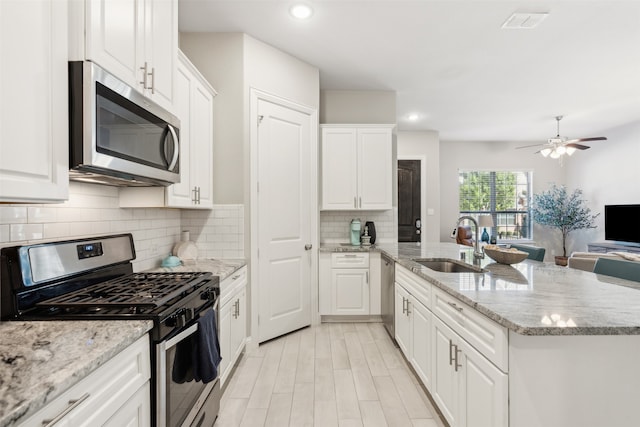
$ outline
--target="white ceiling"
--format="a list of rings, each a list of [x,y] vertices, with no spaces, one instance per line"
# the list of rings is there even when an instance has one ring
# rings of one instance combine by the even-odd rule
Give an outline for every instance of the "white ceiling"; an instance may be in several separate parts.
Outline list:
[[[389,90],[397,92],[397,121],[399,130],[438,130],[441,140],[492,140],[545,141],[556,134],[555,115],[564,115],[560,133],[570,138],[606,135],[606,129],[640,120],[640,0],[612,1],[533,0],[529,1],[425,0],[403,1],[367,1],[309,0],[315,13],[308,21],[296,21],[287,14],[292,1],[196,0],[179,0],[179,31],[244,32],[320,68],[321,89],[354,90]],[[506,30],[500,28],[513,12],[549,12],[548,17],[534,30]],[[406,117],[411,113],[419,113],[420,119],[412,124]]]

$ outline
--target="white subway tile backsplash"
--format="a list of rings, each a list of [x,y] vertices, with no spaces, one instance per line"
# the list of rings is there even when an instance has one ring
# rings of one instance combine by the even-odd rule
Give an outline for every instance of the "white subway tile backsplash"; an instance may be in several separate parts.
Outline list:
[[[244,206],[240,204],[224,205],[214,205],[213,210],[188,210],[153,208],[120,208],[118,191],[116,187],[70,182],[70,201],[53,205],[0,205],[0,247],[35,243],[45,241],[81,238],[129,232],[133,235],[137,256],[133,268],[138,271],[159,266],[162,259],[166,257],[180,239],[182,230],[190,230],[190,239],[197,244],[200,258],[244,258]]]
[[[363,229],[366,221],[373,221],[376,229],[376,241],[383,243],[393,243],[397,241],[397,207],[392,210],[384,211],[320,211],[320,243],[333,243],[348,242],[350,237],[350,224],[353,218],[360,218]]]

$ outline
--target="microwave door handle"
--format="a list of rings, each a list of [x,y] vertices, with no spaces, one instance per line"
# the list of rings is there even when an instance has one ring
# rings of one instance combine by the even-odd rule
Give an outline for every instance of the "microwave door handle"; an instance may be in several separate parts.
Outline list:
[[[173,170],[178,160],[179,156],[179,143],[177,135],[174,128],[171,125],[167,124],[168,128],[172,136],[174,143],[174,148],[173,157],[168,167],[168,170]],[[167,139],[165,139],[165,144],[166,146]]]

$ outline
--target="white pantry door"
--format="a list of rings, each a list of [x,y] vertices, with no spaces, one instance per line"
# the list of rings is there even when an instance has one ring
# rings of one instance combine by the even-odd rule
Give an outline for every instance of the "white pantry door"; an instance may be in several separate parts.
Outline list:
[[[311,115],[266,100],[258,99],[258,250],[259,276],[258,281],[259,315],[259,343],[311,324],[311,211],[316,205],[311,199],[310,192],[311,174]]]

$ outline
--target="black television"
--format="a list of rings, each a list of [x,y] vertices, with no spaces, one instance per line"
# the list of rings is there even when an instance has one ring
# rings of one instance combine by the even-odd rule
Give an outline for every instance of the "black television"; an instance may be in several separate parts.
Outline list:
[[[625,205],[605,205],[604,209],[605,229],[605,240],[635,243],[640,244],[640,204],[629,204]]]

